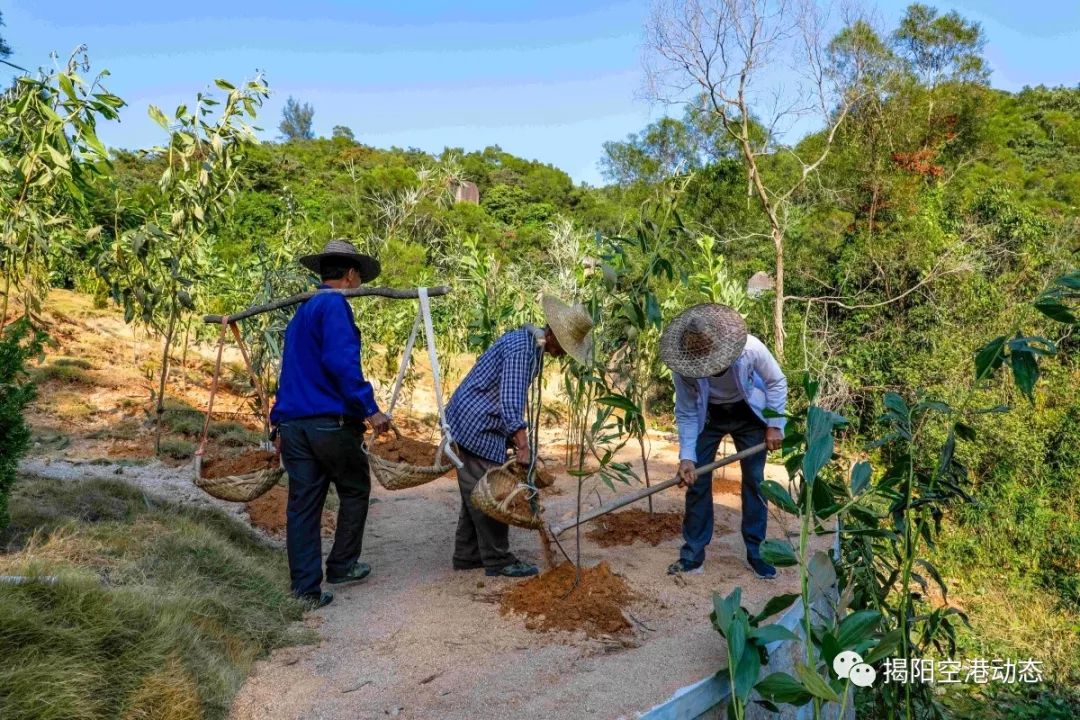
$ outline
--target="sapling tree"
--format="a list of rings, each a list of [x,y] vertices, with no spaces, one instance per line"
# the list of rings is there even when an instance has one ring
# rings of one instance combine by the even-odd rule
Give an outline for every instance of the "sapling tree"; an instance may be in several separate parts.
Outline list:
[[[0,265],[3,269],[3,294],[0,327],[6,323],[12,292],[21,295],[24,316],[37,317],[48,288],[49,252],[74,234],[78,210],[88,186],[108,168],[108,153],[95,134],[99,119],[115,120],[124,102],[101,86],[107,71],[88,81],[82,78],[91,65],[82,48],[74,54],[62,69],[42,70],[37,76],[21,75],[0,98],[0,214],[3,218],[0,239]]]
[[[221,102],[208,93],[198,93],[193,108],[181,104],[170,118],[155,106],[150,105],[149,114],[170,136],[167,144],[145,152],[162,167],[152,208],[148,210],[143,225],[116,238],[99,268],[115,300],[124,308],[125,322],[138,322],[162,336],[162,356],[153,396],[158,423],[157,444],[160,448],[161,417],[164,412],[171,349],[178,329],[199,304],[199,291],[210,269],[209,239],[237,186],[244,146],[255,141],[254,128],[249,124],[269,92],[260,75],[238,87],[219,79],[214,84],[227,95]]]
[[[656,0],[646,28],[648,91],[656,101],[675,104],[691,103],[695,111],[717,123],[734,145],[748,176],[748,190],[761,209],[774,252],[775,292],[773,315],[773,344],[778,359],[784,358],[785,249],[795,196],[826,160],[841,126],[866,89],[861,79],[877,59],[878,48],[864,32],[843,34],[843,45],[829,44],[824,36],[825,16],[814,4],[773,0]],[[813,114],[825,126],[808,153],[782,145],[782,133]],[[781,153],[791,168],[770,173],[771,160]]]

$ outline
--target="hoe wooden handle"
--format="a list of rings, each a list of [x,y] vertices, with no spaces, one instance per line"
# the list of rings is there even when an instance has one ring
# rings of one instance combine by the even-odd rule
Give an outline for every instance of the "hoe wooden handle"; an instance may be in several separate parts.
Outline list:
[[[577,519],[561,525],[549,526],[550,532],[556,537],[567,530],[606,514],[678,484],[680,479],[676,477],[658,484],[618,497],[609,504],[591,511]],[[766,450],[766,443],[761,443],[703,466],[696,469],[695,476],[699,477],[721,467],[757,454]]]

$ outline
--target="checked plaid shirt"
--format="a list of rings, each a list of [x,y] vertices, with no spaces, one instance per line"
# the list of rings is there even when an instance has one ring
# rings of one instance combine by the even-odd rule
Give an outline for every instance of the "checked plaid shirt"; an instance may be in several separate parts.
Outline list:
[[[525,415],[528,387],[538,373],[543,348],[539,341],[543,339],[543,330],[529,324],[505,333],[483,353],[455,391],[446,409],[446,418],[452,438],[461,447],[473,454],[490,461],[500,463],[506,460],[508,441],[515,432],[527,426]]]

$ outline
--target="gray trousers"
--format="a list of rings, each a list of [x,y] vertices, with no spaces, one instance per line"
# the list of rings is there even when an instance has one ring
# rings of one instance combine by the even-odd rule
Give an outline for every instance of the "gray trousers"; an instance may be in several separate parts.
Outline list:
[[[500,569],[515,562],[516,558],[509,550],[509,526],[492,518],[473,506],[471,496],[473,489],[487,471],[498,464],[477,456],[458,445],[457,452],[464,465],[457,472],[458,481],[462,502],[455,539],[453,565],[455,569],[469,569],[482,567],[490,569]]]

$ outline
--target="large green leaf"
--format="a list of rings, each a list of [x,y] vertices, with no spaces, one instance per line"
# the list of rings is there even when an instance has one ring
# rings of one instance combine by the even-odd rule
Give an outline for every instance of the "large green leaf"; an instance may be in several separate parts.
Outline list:
[[[804,480],[809,484],[813,483],[821,469],[831,461],[834,447],[833,432],[835,427],[846,422],[842,417],[816,406],[811,406],[808,411],[807,418],[807,430],[806,435],[807,447],[802,465]]]
[[[734,694],[742,700],[746,701],[760,674],[761,664],[760,656],[755,648],[747,648],[740,658],[734,672]]]
[[[858,495],[868,486],[872,473],[872,467],[869,461],[864,460],[855,464],[852,468],[850,475],[850,483],[852,495]]]
[[[802,596],[797,593],[789,593],[776,596],[769,599],[763,609],[754,618],[754,622],[759,622],[786,609]]]
[[[762,697],[775,703],[784,703],[799,706],[804,705],[812,699],[812,695],[801,682],[790,675],[782,672],[776,672],[769,675],[756,684],[755,688]]]
[[[1035,353],[1025,349],[1011,352],[1009,358],[1012,369],[1014,380],[1018,388],[1030,401],[1034,401],[1034,389],[1039,376],[1039,369]]]
[[[858,611],[847,616],[842,620],[837,632],[837,641],[842,649],[849,649],[872,636],[881,619],[880,611],[873,609],[867,609]]]
[[[767,500],[772,502],[777,505],[786,512],[797,516],[799,512],[797,506],[787,490],[774,480],[765,480],[760,486],[760,492]]]
[[[762,559],[769,564],[779,567],[788,567],[796,565],[798,561],[794,551],[790,544],[784,541],[772,539],[767,539],[761,544],[760,549]]]
[[[799,641],[799,636],[783,626],[778,624],[772,624],[756,628],[751,631],[750,637],[761,644],[766,644],[777,641]]]
[[[1005,359],[1004,350],[1007,341],[1007,337],[1003,335],[995,338],[978,350],[975,355],[975,375],[977,379],[987,378],[1001,366]]]

